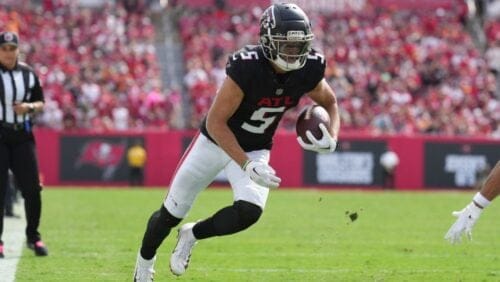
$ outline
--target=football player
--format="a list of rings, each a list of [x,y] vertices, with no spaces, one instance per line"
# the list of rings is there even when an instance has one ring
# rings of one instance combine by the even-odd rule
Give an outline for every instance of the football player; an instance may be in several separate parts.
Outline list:
[[[499,160],[489,174],[480,191],[481,192],[476,193],[472,200],[465,208],[460,211],[456,211],[452,213],[457,219],[445,235],[445,239],[452,243],[460,243],[462,235],[465,234],[470,241],[472,238],[472,229],[484,209],[489,205],[491,201],[497,197],[500,192],[500,162]]]
[[[224,170],[233,190],[233,203],[221,209],[210,217],[195,223],[185,223],[179,230],[177,243],[170,259],[170,271],[177,276],[185,273],[192,250],[197,241],[212,237],[233,234],[246,229],[258,221],[264,209],[270,188],[277,188],[281,180],[269,163],[273,135],[285,111],[297,105],[302,96],[307,95],[329,112],[331,123],[331,128],[322,127],[323,135],[321,139],[303,140],[299,142],[305,149],[323,153],[335,151],[339,125],[339,116],[336,96],[324,78],[325,62],[323,55],[310,48],[314,37],[307,15],[296,4],[275,4],[265,10],[260,21],[260,45],[247,46],[229,56],[226,68],[227,75],[197,135],[182,158],[174,175],[168,194],[160,208],[150,217],[137,258],[134,279],[138,281],[151,281],[154,270],[157,249],[173,228],[185,218],[199,192],[206,188],[220,171]]]

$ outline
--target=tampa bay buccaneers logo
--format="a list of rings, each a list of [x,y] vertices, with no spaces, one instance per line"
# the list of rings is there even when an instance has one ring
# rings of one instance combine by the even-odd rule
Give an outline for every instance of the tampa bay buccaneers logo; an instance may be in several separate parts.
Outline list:
[[[90,165],[102,169],[102,179],[107,180],[112,179],[117,168],[124,157],[124,154],[127,147],[123,144],[115,144],[103,141],[90,141],[84,145],[81,151],[77,162],[76,163],[77,168],[83,165]]]

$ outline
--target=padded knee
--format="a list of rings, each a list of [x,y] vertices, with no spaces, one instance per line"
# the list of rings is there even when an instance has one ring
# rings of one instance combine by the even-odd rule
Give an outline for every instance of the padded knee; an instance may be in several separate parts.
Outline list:
[[[262,208],[252,203],[241,200],[234,202],[234,204],[233,205],[238,214],[239,220],[239,224],[241,229],[245,229],[257,222],[261,215],[263,211]]]
[[[244,201],[236,201],[230,206],[225,207],[218,211],[211,217],[197,223],[193,229],[193,233],[197,239],[203,239],[215,236],[222,236],[236,233],[246,229],[257,221],[262,213],[262,209],[257,205]]]

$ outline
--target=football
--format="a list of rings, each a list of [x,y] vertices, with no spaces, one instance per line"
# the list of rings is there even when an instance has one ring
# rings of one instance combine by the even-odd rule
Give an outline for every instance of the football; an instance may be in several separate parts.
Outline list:
[[[302,138],[305,143],[310,144],[309,140],[306,135],[306,131],[309,130],[313,134],[316,139],[322,139],[323,134],[319,126],[320,122],[324,124],[328,127],[330,126],[330,118],[328,113],[322,106],[316,105],[311,105],[304,108],[300,114],[297,119],[296,126],[296,132],[297,136]]]

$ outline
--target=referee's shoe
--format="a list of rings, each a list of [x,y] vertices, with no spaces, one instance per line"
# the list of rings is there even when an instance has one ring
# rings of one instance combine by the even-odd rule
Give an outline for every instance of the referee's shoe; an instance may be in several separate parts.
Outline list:
[[[43,241],[39,240],[38,241],[32,242],[27,242],[27,247],[32,250],[33,250],[36,256],[47,256],[48,254],[48,250]]]

